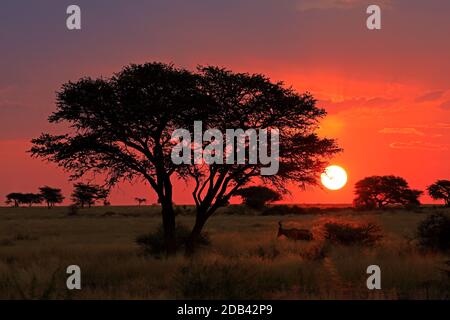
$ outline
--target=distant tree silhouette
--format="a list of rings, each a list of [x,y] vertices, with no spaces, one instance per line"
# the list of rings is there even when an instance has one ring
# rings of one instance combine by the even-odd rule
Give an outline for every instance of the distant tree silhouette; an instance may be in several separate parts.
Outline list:
[[[406,180],[400,177],[391,175],[387,176],[373,176],[367,177],[359,181],[355,185],[355,193],[356,197],[354,200],[354,206],[368,209],[381,208],[391,205],[401,205],[405,206],[416,205],[420,205],[418,198],[423,192],[418,190],[410,189]]]
[[[64,199],[64,197],[61,192],[61,189],[49,187],[50,186],[44,186],[39,188],[40,192],[40,194],[45,202],[46,202],[48,209],[52,208],[55,204],[61,203]]]
[[[101,200],[106,201],[108,194],[108,190],[105,189],[98,185],[93,184],[75,183],[73,192],[71,196],[73,202],[83,208],[87,205],[89,208],[94,205],[96,201]]]
[[[259,209],[263,208],[266,204],[272,202],[277,201],[282,199],[281,194],[278,192],[266,187],[262,186],[252,186],[250,187],[244,188],[237,191],[236,194],[242,198],[244,204],[252,208]]]
[[[450,206],[450,181],[448,180],[437,180],[436,182],[429,186],[427,188],[428,193],[433,199],[438,200],[442,199],[445,203],[445,206]]]
[[[34,204],[38,204],[42,203],[43,199],[42,195],[40,194],[30,193],[27,193],[23,194],[22,202],[26,204],[30,207]]]
[[[138,204],[138,206],[141,206],[142,203],[146,203],[147,199],[145,198],[141,198],[137,197],[134,199]]]
[[[14,192],[7,195],[6,194],[6,199],[5,203],[8,204],[13,204],[14,207],[19,207],[20,204],[23,203],[24,198],[24,194],[22,193],[21,193]]]
[[[25,204],[29,206],[30,207],[34,204],[38,204],[42,202],[43,200],[42,196],[40,194],[28,193],[11,193],[6,196],[6,203],[9,204],[13,204],[15,208],[16,207],[19,207],[20,204]]]
[[[97,196],[97,200],[102,201],[104,206],[110,206],[111,204],[108,198],[109,196],[110,190],[99,186],[96,187],[98,187]]]
[[[50,122],[67,124],[67,134],[58,135],[42,134],[39,138],[33,139],[32,155],[56,163],[71,173],[71,179],[77,179],[88,173],[102,173],[110,187],[122,180],[145,179],[157,194],[161,207],[165,241],[167,254],[175,253],[177,245],[175,234],[175,214],[173,203],[172,175],[194,182],[194,199],[197,211],[195,224],[186,246],[186,251],[191,252],[208,218],[220,207],[227,203],[237,190],[255,178],[281,189],[289,182],[300,184],[314,184],[325,167],[327,159],[340,150],[334,140],[319,138],[314,132],[318,125],[318,120],[325,115],[325,110],[316,107],[316,100],[309,94],[299,94],[279,83],[274,83],[262,75],[237,74],[226,70],[213,67],[199,68],[196,73],[159,63],[150,63],[141,65],[130,65],[109,79],[102,78],[96,79],[87,78],[64,84],[57,95],[57,110],[49,118]],[[216,128],[223,132],[227,129],[263,129],[278,128],[280,132],[280,166],[277,176],[260,176],[261,164],[243,165],[217,165],[205,166],[175,165],[171,158],[173,143],[171,135],[175,129],[191,128],[195,120],[201,120],[209,128]]]

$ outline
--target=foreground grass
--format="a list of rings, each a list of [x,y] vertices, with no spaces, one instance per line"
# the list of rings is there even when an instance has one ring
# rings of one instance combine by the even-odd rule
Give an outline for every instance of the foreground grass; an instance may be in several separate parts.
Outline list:
[[[81,210],[79,216],[67,217],[65,208],[0,208],[0,299],[172,299],[176,298],[229,299],[450,299],[450,278],[440,270],[449,257],[439,253],[421,252],[410,239],[417,225],[433,208],[424,209],[420,212],[394,211],[372,214],[341,210],[325,213],[337,218],[375,221],[382,226],[384,237],[378,246],[370,248],[336,246],[317,241],[308,243],[276,238],[277,222],[282,219],[286,225],[314,228],[323,215],[279,216],[240,216],[220,214],[210,219],[207,229],[213,245],[203,249],[191,260],[180,255],[169,259],[159,259],[143,256],[134,241],[137,236],[155,230],[160,223],[157,207],[99,207]],[[82,290],[67,291],[65,268],[72,264],[80,265],[82,272]],[[382,272],[382,290],[369,291],[366,287],[366,267],[372,264],[380,265]],[[181,215],[177,218],[183,224],[192,225],[194,217]]]

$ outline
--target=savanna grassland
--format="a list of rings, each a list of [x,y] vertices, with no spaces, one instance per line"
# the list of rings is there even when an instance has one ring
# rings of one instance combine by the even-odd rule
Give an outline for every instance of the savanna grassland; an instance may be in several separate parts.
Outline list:
[[[414,237],[417,224],[432,212],[449,210],[441,208],[422,208],[416,211],[398,210],[371,212],[360,212],[349,209],[317,210],[312,214],[273,216],[252,215],[242,207],[228,208],[210,219],[206,227],[211,244],[200,249],[194,257],[186,258],[182,253],[169,259],[146,256],[135,242],[137,236],[156,230],[160,222],[159,207],[96,207],[80,210],[78,216],[68,216],[66,207],[44,208],[0,208],[0,299],[170,299],[181,298],[222,299],[450,299],[450,278],[445,271],[448,255],[418,248]],[[283,220],[283,226],[316,229],[320,222],[329,218],[357,221],[371,221],[381,226],[383,238],[375,245],[370,247],[338,245],[321,240],[306,242],[277,238],[278,221]],[[66,290],[66,267],[73,264],[80,265],[82,274],[82,290]],[[369,291],[366,286],[366,267],[373,264],[381,266],[382,290]],[[189,207],[178,207],[178,222],[191,227],[193,221]]]

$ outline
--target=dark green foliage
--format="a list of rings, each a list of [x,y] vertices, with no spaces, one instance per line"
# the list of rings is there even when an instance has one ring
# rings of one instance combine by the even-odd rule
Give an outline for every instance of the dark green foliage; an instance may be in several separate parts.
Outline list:
[[[146,254],[157,257],[161,257],[165,253],[164,236],[164,230],[162,224],[153,233],[141,235],[136,238],[136,242],[140,247],[143,251],[145,255]],[[176,235],[176,244],[177,248],[184,246],[191,232],[189,228],[181,224],[177,224],[175,229]],[[207,233],[204,232],[200,234],[197,240],[197,244],[202,246],[206,246],[210,245],[210,241],[209,237]]]
[[[442,213],[437,213],[435,214],[431,214],[420,223],[417,230],[417,237],[419,241],[420,246],[431,249],[435,250],[446,251],[450,251],[450,217]]]

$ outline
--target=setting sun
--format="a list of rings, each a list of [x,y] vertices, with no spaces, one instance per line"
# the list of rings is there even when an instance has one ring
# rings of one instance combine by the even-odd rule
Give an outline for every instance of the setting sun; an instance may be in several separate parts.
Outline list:
[[[341,167],[336,165],[331,165],[330,167],[329,165],[321,175],[321,181],[323,185],[327,188],[331,190],[336,190],[340,189],[346,184],[347,180],[347,174],[345,170]]]

